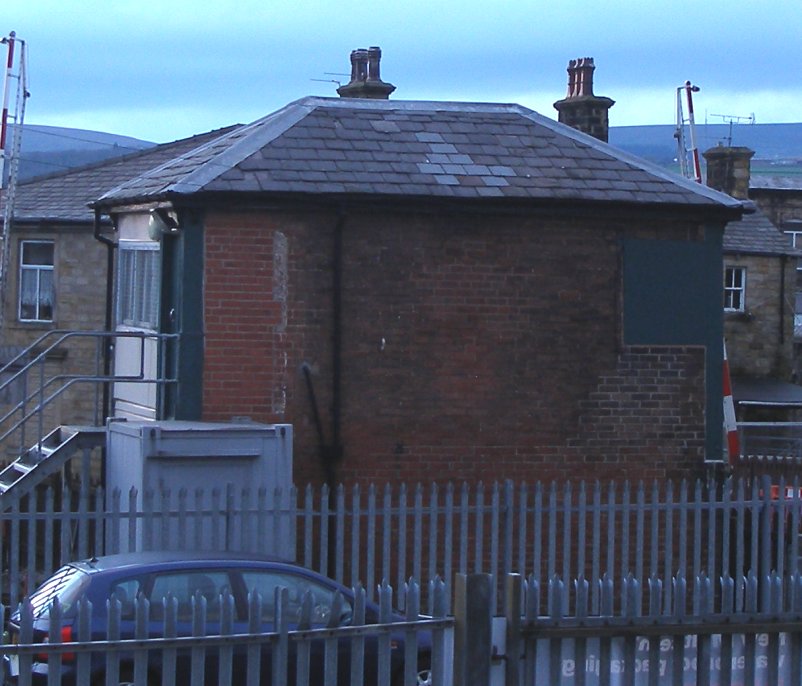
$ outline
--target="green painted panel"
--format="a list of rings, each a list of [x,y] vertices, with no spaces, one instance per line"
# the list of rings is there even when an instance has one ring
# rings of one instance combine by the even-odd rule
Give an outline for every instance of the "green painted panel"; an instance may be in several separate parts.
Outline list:
[[[161,307],[161,330],[166,333],[180,333],[178,343],[169,346],[165,362],[168,373],[175,374],[178,381],[177,385],[165,388],[164,417],[183,420],[200,420],[202,413],[203,323],[203,224],[195,214],[181,217],[181,231],[176,235],[163,237],[163,273]]]
[[[624,240],[623,245],[623,310],[624,342],[628,345],[697,345],[705,347],[706,409],[706,446],[709,459],[720,459],[722,452],[723,398],[722,365],[723,361],[722,256],[721,247],[723,231],[719,228],[711,227],[705,231],[705,241]]]

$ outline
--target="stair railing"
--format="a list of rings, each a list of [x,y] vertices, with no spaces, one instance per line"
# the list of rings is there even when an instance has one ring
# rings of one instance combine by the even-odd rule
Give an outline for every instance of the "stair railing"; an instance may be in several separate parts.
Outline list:
[[[91,384],[94,393],[92,422],[98,427],[104,419],[100,399],[102,389],[116,382],[165,385],[175,383],[176,379],[167,377],[165,372],[166,344],[178,338],[179,334],[162,334],[140,331],[77,331],[53,330],[44,334],[0,368],[0,396],[17,390],[18,398],[0,418],[0,446],[4,446],[16,434],[18,443],[13,452],[20,455],[29,447],[30,429],[35,433],[34,443],[40,445],[43,438],[53,427],[45,425],[45,410],[75,384]],[[95,340],[94,360],[89,369],[58,373],[47,376],[46,364],[61,354],[67,342],[82,339]],[[103,373],[106,350],[113,359],[114,341],[123,338],[140,340],[138,368],[130,374]],[[158,346],[159,367],[155,378],[146,374],[146,341],[155,341]],[[36,383],[29,389],[30,376],[36,376]]]

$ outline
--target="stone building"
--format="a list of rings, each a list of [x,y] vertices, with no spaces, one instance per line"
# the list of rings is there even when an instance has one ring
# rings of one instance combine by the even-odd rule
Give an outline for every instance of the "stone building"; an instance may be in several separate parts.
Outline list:
[[[794,316],[797,260],[802,252],[794,248],[788,236],[778,229],[767,214],[752,203],[752,212],[746,213],[740,221],[730,222],[725,232],[723,242],[724,264],[724,330],[733,382],[737,416],[741,421],[767,419],[792,419],[802,403],[802,388],[791,382],[796,380],[794,361]],[[745,201],[750,199],[750,162],[754,152],[748,148],[720,146],[705,151],[708,185]]]

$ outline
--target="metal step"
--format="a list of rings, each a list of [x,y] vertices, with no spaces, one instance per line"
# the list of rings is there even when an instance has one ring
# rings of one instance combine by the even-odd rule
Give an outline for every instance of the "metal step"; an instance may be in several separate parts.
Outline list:
[[[87,445],[87,437],[90,445],[97,445],[103,432],[94,427],[86,431],[79,427],[70,427],[62,426],[53,431],[27,450],[17,459],[0,471],[0,511],[7,509],[11,505],[12,498],[17,499],[29,494],[48,477],[60,470],[76,450]]]

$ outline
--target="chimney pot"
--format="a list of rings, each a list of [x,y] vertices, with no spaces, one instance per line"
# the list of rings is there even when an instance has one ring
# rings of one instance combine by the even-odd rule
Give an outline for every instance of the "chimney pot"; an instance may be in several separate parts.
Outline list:
[[[395,86],[381,80],[380,71],[381,50],[377,45],[366,49],[356,49],[351,52],[351,79],[349,83],[336,89],[340,97],[347,97],[377,99],[388,99],[390,94],[395,90]]]
[[[568,89],[566,98],[553,104],[558,111],[558,121],[607,142],[609,133],[609,122],[608,111],[615,102],[609,98],[593,95],[593,74],[595,70],[594,60],[591,56],[570,60],[568,64]]]

